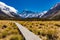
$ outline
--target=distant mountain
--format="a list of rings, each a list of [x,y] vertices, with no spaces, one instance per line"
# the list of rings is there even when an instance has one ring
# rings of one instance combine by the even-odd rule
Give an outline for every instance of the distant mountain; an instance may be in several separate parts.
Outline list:
[[[50,19],[60,19],[60,3],[58,3],[48,11],[46,11],[48,12],[41,17],[41,18]]]
[[[26,18],[42,18],[40,17],[46,13],[46,11],[45,11],[41,13],[37,12],[36,12],[25,10],[23,12],[19,14],[21,16],[19,17]]]

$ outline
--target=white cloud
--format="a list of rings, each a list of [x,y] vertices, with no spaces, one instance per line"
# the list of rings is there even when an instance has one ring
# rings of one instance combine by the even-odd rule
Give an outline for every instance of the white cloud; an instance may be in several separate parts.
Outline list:
[[[13,7],[9,6],[2,2],[0,2],[0,6],[5,6],[11,9],[9,10],[16,13],[17,13],[17,10]]]

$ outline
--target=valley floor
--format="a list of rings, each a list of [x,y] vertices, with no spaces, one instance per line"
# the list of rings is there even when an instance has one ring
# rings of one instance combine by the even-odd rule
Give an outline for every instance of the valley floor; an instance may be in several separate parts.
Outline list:
[[[60,40],[60,21],[15,21],[17,22],[19,23],[30,30],[30,31],[34,33],[44,40]],[[20,32],[19,31],[16,25],[13,23],[14,21],[8,20],[0,20],[0,31],[1,29],[0,34],[0,40],[24,40],[24,38]]]
[[[60,40],[60,21],[19,21],[19,23],[29,29],[29,30],[37,35],[44,40]]]

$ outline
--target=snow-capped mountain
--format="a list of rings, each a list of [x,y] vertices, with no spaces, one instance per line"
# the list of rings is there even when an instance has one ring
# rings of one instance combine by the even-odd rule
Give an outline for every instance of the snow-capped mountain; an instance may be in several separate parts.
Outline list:
[[[21,17],[18,15],[18,11],[14,8],[10,6],[9,6],[2,2],[0,2],[0,19],[19,19]]]
[[[14,8],[5,4],[6,3],[0,2],[0,10],[2,11],[6,14],[12,17],[15,17],[9,13],[11,12],[17,13],[17,10]]]
[[[0,2],[0,19],[15,19],[28,18],[39,18],[52,19],[60,19],[60,3],[58,3],[53,7],[49,10],[47,11],[39,12],[35,12],[27,10],[23,10],[21,13],[17,12],[19,11],[14,8],[5,4],[6,3]]]
[[[15,19],[28,18],[41,18],[41,16],[45,15],[43,14],[47,12],[45,11],[41,13],[37,12],[36,12],[25,10],[24,10],[20,13],[14,8],[5,4],[6,3],[0,2],[0,19],[5,19],[3,18],[8,19]]]
[[[42,18],[51,19],[60,19],[60,3],[58,3],[48,11],[47,12],[47,13],[42,16]]]
[[[42,16],[48,11],[40,12],[42,13],[36,12],[25,10],[20,14],[20,17],[25,18],[41,18],[41,16]]]

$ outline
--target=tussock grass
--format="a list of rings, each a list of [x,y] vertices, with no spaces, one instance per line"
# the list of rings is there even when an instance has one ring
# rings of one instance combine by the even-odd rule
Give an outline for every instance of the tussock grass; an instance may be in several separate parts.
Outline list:
[[[15,21],[17,22],[24,26],[25,27],[29,29],[27,30],[29,30],[37,35],[44,40],[60,40],[60,21]],[[0,34],[0,40],[24,40],[24,38],[20,32],[17,27],[13,22],[14,21],[6,20],[0,20],[0,31],[1,29]]]
[[[0,40],[24,40],[24,39],[17,27],[13,22],[14,21],[4,20],[0,20]]]
[[[27,28],[32,32],[34,33],[44,40],[60,40],[60,21],[18,21],[18,22]]]

